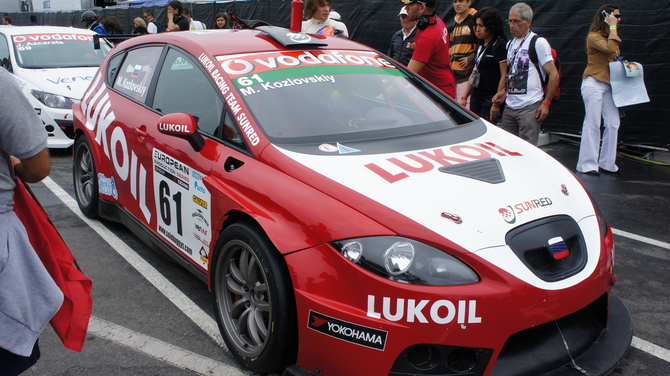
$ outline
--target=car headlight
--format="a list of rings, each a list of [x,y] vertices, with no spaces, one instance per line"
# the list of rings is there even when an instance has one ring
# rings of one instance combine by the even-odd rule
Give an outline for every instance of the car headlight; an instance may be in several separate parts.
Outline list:
[[[394,281],[420,285],[446,286],[475,283],[479,281],[478,275],[467,265],[455,257],[435,248],[414,240],[393,236],[382,236],[344,240],[329,243],[349,260],[369,271]]]
[[[39,101],[45,105],[52,108],[71,109],[73,104],[72,100],[69,98],[64,96],[46,92],[37,90],[31,90],[31,94]]]

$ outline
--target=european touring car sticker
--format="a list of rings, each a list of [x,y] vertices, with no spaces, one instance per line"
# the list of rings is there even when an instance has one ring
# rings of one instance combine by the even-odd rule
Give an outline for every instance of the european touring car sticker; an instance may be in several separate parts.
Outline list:
[[[211,239],[210,216],[210,207],[211,195],[201,180],[204,174],[182,163],[157,149],[153,149],[154,192],[156,204],[156,214],[158,212],[157,231],[163,238],[176,247],[203,268],[208,269],[208,258],[202,256],[202,246],[209,246]],[[201,220],[196,221],[192,213],[199,213]]]

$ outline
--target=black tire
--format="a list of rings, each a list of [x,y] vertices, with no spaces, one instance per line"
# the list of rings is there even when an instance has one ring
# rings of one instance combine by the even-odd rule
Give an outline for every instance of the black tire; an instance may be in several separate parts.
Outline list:
[[[256,373],[276,373],[295,363],[297,354],[297,321],[293,288],[285,261],[262,231],[253,222],[243,222],[232,225],[224,230],[217,242],[213,266],[212,294],[216,319],[225,342],[229,350],[242,366]]]
[[[99,196],[97,175],[95,164],[89,143],[86,137],[82,136],[77,139],[74,151],[73,176],[73,180],[76,200],[81,211],[86,217],[93,218],[98,217],[97,209]]]

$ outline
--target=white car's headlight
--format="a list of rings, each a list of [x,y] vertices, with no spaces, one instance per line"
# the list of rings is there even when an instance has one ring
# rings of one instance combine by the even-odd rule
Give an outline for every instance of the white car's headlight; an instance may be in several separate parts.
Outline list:
[[[330,243],[335,249],[352,262],[371,272],[394,281],[422,285],[445,286],[475,283],[479,281],[478,275],[467,265],[455,257],[435,248],[414,240],[395,236],[380,236],[376,237],[349,239]]]
[[[72,109],[73,101],[69,98],[64,96],[46,92],[37,90],[31,90],[31,94],[39,101],[48,107],[55,108],[68,109]]]

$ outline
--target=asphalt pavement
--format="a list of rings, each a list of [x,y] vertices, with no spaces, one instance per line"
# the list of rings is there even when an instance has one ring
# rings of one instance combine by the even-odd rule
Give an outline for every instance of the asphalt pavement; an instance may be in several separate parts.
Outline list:
[[[110,222],[92,221],[82,218],[74,202],[71,149],[51,151],[53,168],[48,182],[31,185],[86,274],[93,282],[93,314],[86,343],[81,354],[64,348],[51,328],[47,327],[40,338],[42,356],[36,365],[23,374],[28,376],[47,375],[116,375],[245,375],[223,347],[214,322],[211,297],[205,285],[185,270],[149,248],[122,226]],[[635,329],[633,345],[611,375],[670,375],[670,272],[670,233],[666,230],[670,221],[670,167],[618,156],[619,174],[578,175],[614,229],[616,249],[616,284],[613,291],[624,301],[632,316]],[[557,159],[574,172],[579,147],[566,141],[542,146],[543,150]]]

